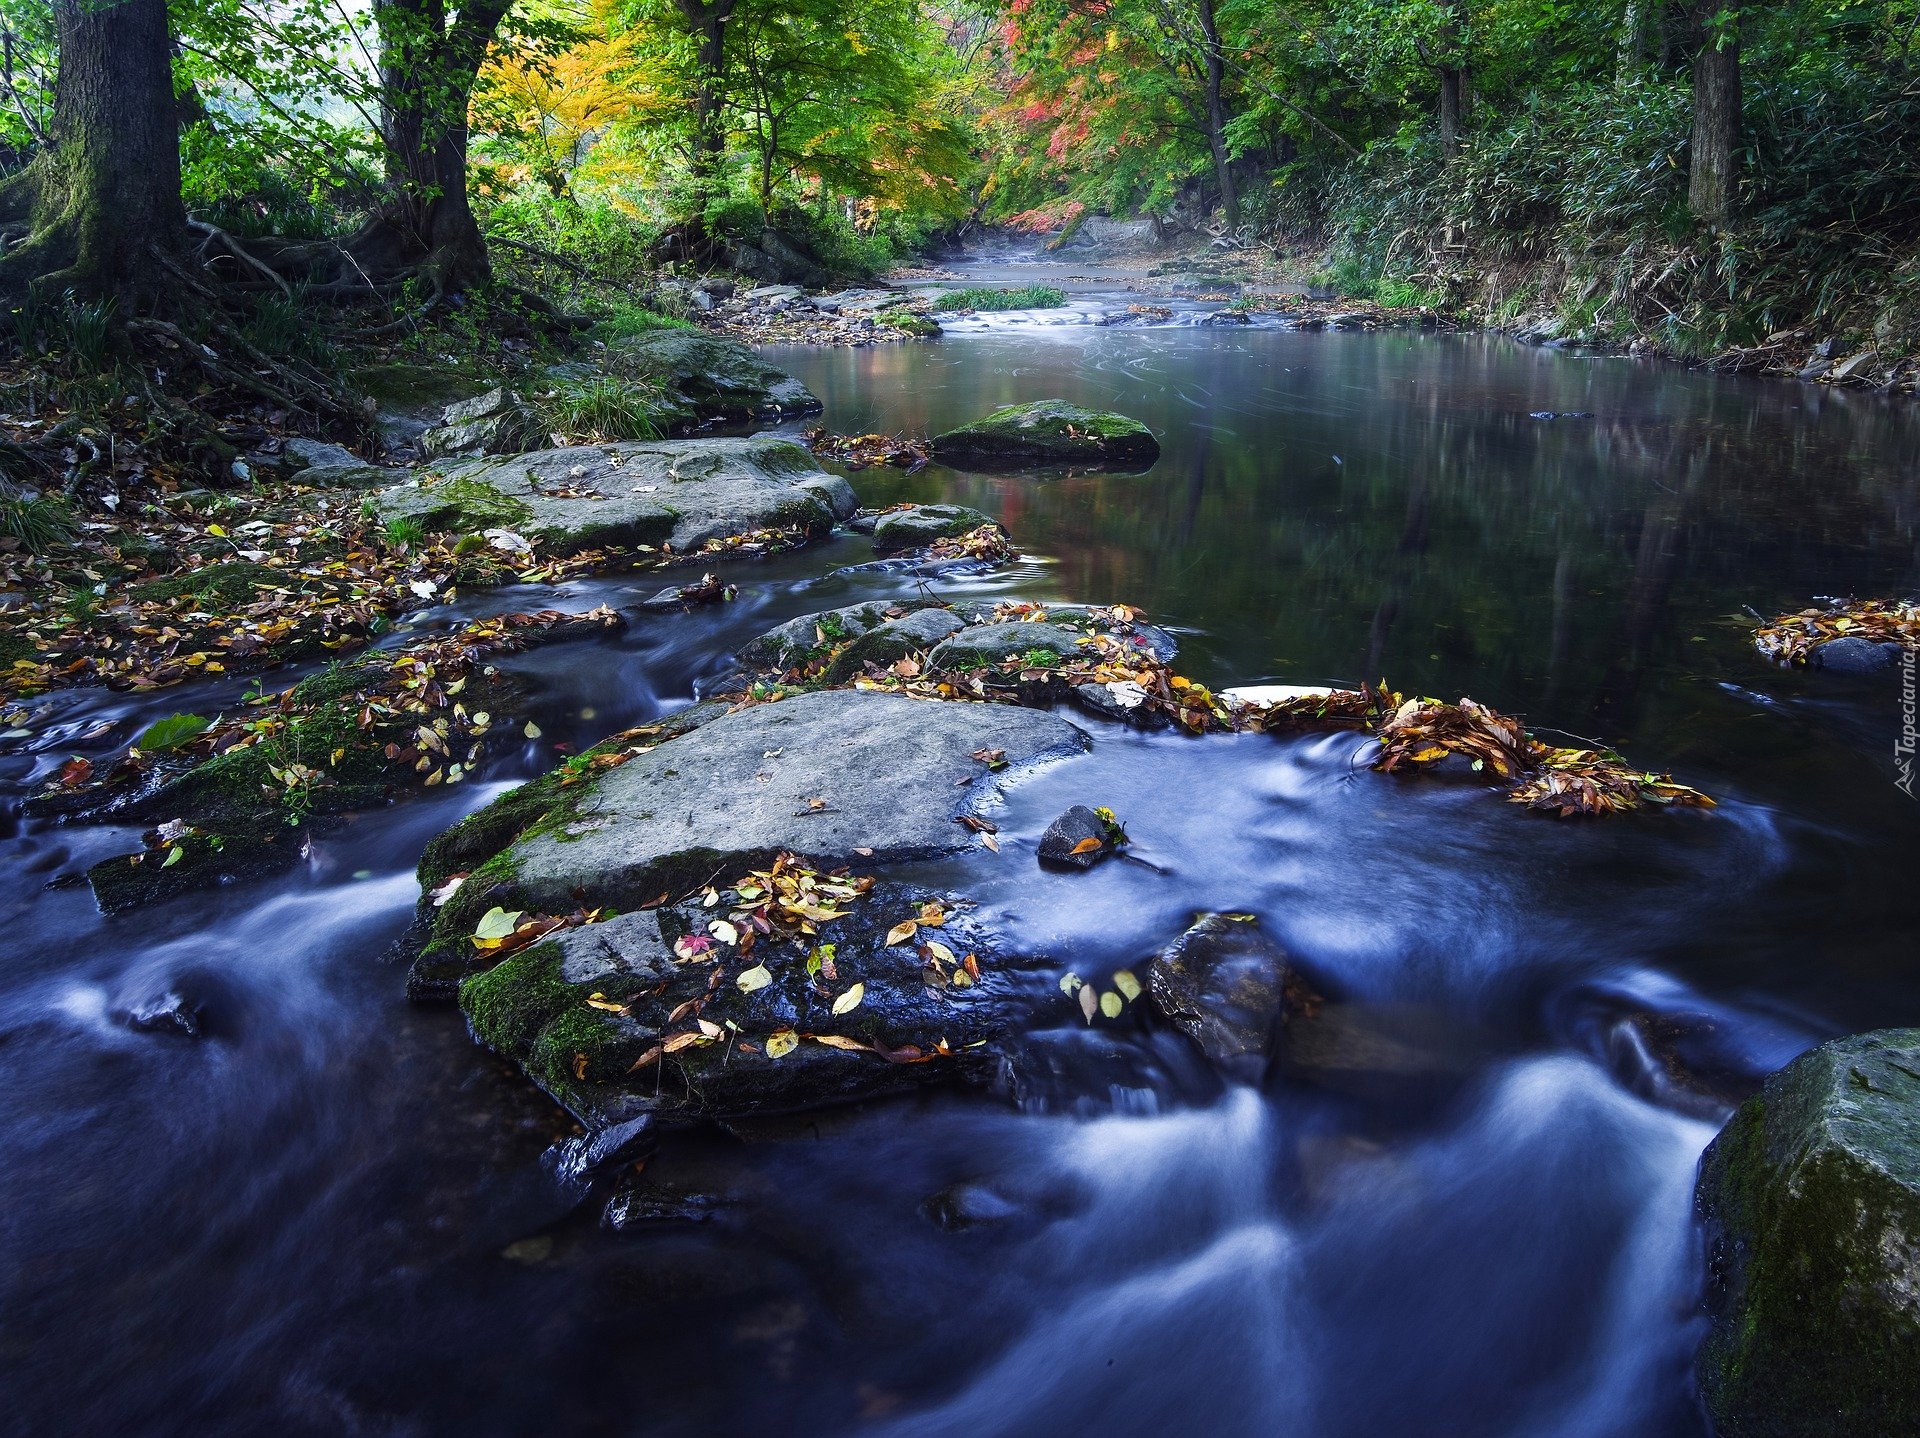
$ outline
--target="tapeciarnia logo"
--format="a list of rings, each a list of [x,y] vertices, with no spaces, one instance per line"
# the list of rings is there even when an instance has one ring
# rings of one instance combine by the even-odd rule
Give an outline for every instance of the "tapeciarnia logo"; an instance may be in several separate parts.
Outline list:
[[[1916,653],[1908,649],[1902,656],[1902,686],[1901,693],[1902,723],[1895,750],[1897,785],[1909,798],[1920,797],[1916,790],[1916,747],[1920,737],[1916,731]]]

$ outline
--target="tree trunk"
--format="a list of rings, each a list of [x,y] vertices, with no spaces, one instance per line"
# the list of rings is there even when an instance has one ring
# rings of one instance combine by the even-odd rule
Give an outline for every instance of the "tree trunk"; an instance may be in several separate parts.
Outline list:
[[[1197,10],[1206,52],[1204,70],[1206,83],[1207,137],[1222,198],[1222,205],[1229,233],[1238,231],[1240,224],[1240,204],[1226,136],[1227,115],[1224,99],[1225,58],[1219,34],[1213,0],[1199,0]]]
[[[1616,84],[1624,85],[1637,76],[1645,65],[1647,49],[1647,17],[1650,0],[1628,0],[1620,29],[1616,65]]]
[[[696,181],[709,180],[725,153],[726,66],[726,28],[736,8],[737,0],[678,0],[681,14],[695,40],[699,78],[694,99],[694,131],[691,170]]]
[[[1734,202],[1736,175],[1736,153],[1742,122],[1741,75],[1737,35],[1731,27],[1718,32],[1709,19],[1703,44],[1695,59],[1693,73],[1693,122],[1689,169],[1689,207],[1694,216],[1708,222],[1721,222],[1730,215]]]
[[[512,0],[483,0],[462,5],[450,24],[440,0],[375,0],[375,16],[381,39],[381,89],[383,140],[390,197],[382,212],[348,245],[357,260],[372,273],[418,270],[441,292],[455,293],[491,282],[492,273],[486,245],[472,212],[467,186],[468,108],[477,74]]]
[[[54,0],[59,57],[50,148],[35,161],[28,185],[34,192],[32,236],[0,266],[0,285],[12,290],[28,283],[118,299],[129,309],[150,306],[174,287],[163,260],[184,248],[187,220],[181,196],[178,125],[170,62],[172,49],[166,0],[121,0],[116,5],[90,0]]]
[[[1457,157],[1460,150],[1464,115],[1464,70],[1457,66],[1444,66],[1440,68],[1439,122],[1441,150],[1445,160],[1450,161]]]

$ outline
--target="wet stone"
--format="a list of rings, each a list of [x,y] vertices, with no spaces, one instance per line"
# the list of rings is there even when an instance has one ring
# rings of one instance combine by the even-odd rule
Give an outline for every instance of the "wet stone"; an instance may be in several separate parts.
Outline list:
[[[1038,848],[1038,857],[1042,863],[1084,870],[1090,869],[1116,851],[1110,837],[1110,828],[1090,807],[1076,804],[1053,821],[1044,832]]]
[[[926,547],[941,539],[960,537],[994,521],[977,509],[959,505],[937,504],[916,506],[884,512],[877,517],[872,530],[876,552],[885,554]]]
[[[1812,667],[1843,674],[1869,674],[1890,668],[1901,658],[1902,646],[1892,642],[1877,642],[1860,637],[1841,637],[1816,644],[1808,654],[1808,663]]]
[[[1244,1082],[1258,1083],[1280,1050],[1289,1009],[1288,992],[1293,975],[1288,955],[1249,915],[1206,914],[1153,959],[1148,968],[1148,988],[1161,1013],[1190,1038],[1221,1073]]]
[[[1160,444],[1144,424],[1123,415],[1088,410],[1057,399],[1004,407],[975,422],[934,437],[934,457],[944,463],[983,469],[1015,469],[1028,466],[1089,465],[1149,465],[1159,457]]]
[[[1727,1438],[1811,1433],[1846,1438],[1920,1432],[1920,1171],[1920,1028],[1859,1034],[1821,1045],[1775,1074],[1725,1127],[1702,1156],[1695,1201],[1707,1233],[1709,1333],[1696,1355],[1696,1374],[1717,1432]]]

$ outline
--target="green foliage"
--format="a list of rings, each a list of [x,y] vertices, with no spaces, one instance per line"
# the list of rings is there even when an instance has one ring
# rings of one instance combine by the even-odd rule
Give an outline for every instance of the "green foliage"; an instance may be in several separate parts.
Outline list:
[[[605,376],[564,387],[537,402],[543,428],[574,443],[586,444],[657,439],[661,433],[656,396],[630,382]]]
[[[396,546],[414,546],[422,543],[427,537],[427,529],[420,519],[410,517],[396,517],[385,522],[384,531],[387,539]]]
[[[972,287],[945,292],[936,299],[935,308],[942,311],[1001,311],[1062,307],[1066,302],[1066,294],[1059,289],[1036,284],[1017,288]]]
[[[39,554],[70,542],[78,531],[73,513],[62,499],[48,496],[33,498],[0,498],[0,533],[18,541],[29,552]]]
[[[169,752],[189,742],[211,727],[211,721],[197,715],[181,713],[161,718],[146,729],[134,740],[134,747],[149,753]]]

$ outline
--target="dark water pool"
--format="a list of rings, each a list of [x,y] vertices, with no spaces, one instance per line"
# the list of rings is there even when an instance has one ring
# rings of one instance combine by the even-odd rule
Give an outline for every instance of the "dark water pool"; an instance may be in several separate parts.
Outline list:
[[[455,1013],[407,1006],[386,951],[413,903],[412,864],[429,836],[554,754],[684,702],[738,643],[790,614],[913,589],[851,540],[734,571],[739,603],[521,660],[545,738],[468,789],[357,818],[287,878],[109,921],[61,879],[127,836],[24,824],[17,799],[69,752],[106,753],[183,696],[61,695],[60,728],[0,759],[0,1423],[17,1432],[375,1434],[862,1432],[912,1434],[1699,1435],[1686,1366],[1697,1329],[1691,1172],[1729,1103],[1806,1044],[1840,1030],[1920,1021],[1912,880],[1920,810],[1893,787],[1896,686],[1773,672],[1748,653],[1741,611],[1920,586],[1920,424],[1876,400],[1454,337],[1022,324],[1016,317],[932,345],[787,354],[842,431],[934,429],[1012,400],[1061,396],[1125,408],[1161,432],[1167,452],[1150,474],[1041,480],[868,473],[856,481],[869,502],[956,497],[1003,517],[1029,555],[1010,569],[941,585],[952,594],[1130,601],[1182,633],[1187,671],[1214,684],[1387,678],[1399,689],[1475,698],[1621,749],[1720,796],[1719,810],[1584,824],[1536,819],[1469,789],[1395,781],[1355,767],[1352,739],[1186,741],[1097,729],[1094,755],[1009,788],[1001,852],[941,867],[1034,949],[1086,974],[1141,959],[1205,906],[1258,912],[1327,990],[1331,1048],[1264,1092],[1218,1085],[1161,1033],[1038,1032],[1020,1103],[951,1094],[669,1144],[653,1163],[663,1185],[716,1201],[707,1218],[610,1231],[551,1184],[538,1158],[566,1120],[467,1038]],[[1036,872],[1029,847],[1051,816],[1074,801],[1114,804],[1151,861],[1069,878]],[[214,1032],[198,1043],[130,1031],[124,1013],[172,989],[206,1003]],[[586,608],[656,588],[609,578],[509,601]]]

